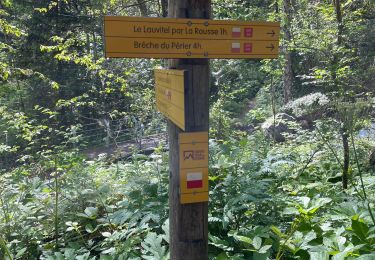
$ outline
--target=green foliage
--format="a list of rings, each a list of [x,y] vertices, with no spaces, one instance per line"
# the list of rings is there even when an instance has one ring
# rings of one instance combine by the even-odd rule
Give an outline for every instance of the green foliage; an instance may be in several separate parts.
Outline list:
[[[170,258],[166,251],[166,247],[161,245],[162,241],[162,237],[159,237],[156,233],[150,232],[149,232],[146,237],[144,241],[144,242],[141,243],[141,247],[142,245],[144,251],[143,252],[142,258],[145,259],[165,259],[165,260]]]
[[[374,5],[372,1],[341,0],[343,21],[340,25],[331,1],[294,1],[290,13],[286,15],[283,1],[213,0],[212,5],[214,19],[282,21],[283,28],[290,31],[292,39],[286,40],[282,32],[280,60],[211,60],[210,111],[210,152],[209,257],[214,259],[374,259],[375,232],[374,207],[375,193],[372,161],[368,158],[375,146],[374,137],[357,137],[357,132],[373,122],[375,69],[374,62]],[[81,151],[93,152],[96,144],[117,147],[125,140],[140,143],[142,136],[165,130],[165,119],[154,109],[153,69],[161,64],[160,60],[128,59],[110,60],[103,58],[102,18],[103,14],[160,16],[164,11],[159,1],[129,1],[107,0],[80,1],[52,0],[33,1],[8,0],[0,2],[0,259],[169,259],[168,196],[168,157],[162,145],[150,156],[134,153],[127,160],[115,159],[102,155],[90,161]],[[300,118],[308,117],[312,122],[309,130],[303,129],[295,122],[284,143],[274,143],[259,130],[259,124],[282,109]],[[283,69],[286,49],[292,54],[293,97],[301,97],[283,107]],[[349,135],[349,187],[344,193],[340,184],[343,168],[342,130]]]
[[[223,99],[219,99],[212,107],[210,110],[210,123],[211,129],[210,133],[216,138],[219,139],[223,139],[230,136],[231,128],[231,121],[229,112],[225,111],[223,107],[224,100]]]
[[[324,138],[317,133],[299,130],[291,142],[273,147],[268,142],[259,142],[259,136],[231,144],[222,144],[220,149],[215,143],[211,144],[212,167],[210,180],[212,186],[209,222],[211,252],[219,259],[229,259],[233,258],[246,259],[258,257],[262,259],[272,256],[278,259],[315,259],[315,257],[340,259],[362,255],[371,254],[374,245],[372,236],[373,224],[366,203],[357,194],[360,186],[355,183],[359,176],[354,173],[353,185],[347,194],[340,192],[340,184],[331,181],[341,169],[330,149],[325,143],[328,138],[333,146],[340,139],[333,131],[326,128]],[[366,191],[370,191],[371,183],[366,181]],[[365,144],[360,140],[356,140],[356,144]],[[366,172],[366,178],[373,178]],[[357,150],[368,149],[363,147]]]
[[[336,146],[340,140],[331,121],[318,123],[322,136],[316,131],[298,130],[290,142],[274,145],[258,130],[250,136],[239,140],[220,141],[210,140],[210,166],[209,251],[211,259],[308,259],[332,257],[337,260],[346,257],[370,257],[374,249],[374,228],[366,203],[358,196],[359,178],[355,168],[352,169],[352,187],[345,193],[341,193],[341,186],[332,180],[340,170],[340,165],[325,140],[329,140],[331,146]],[[0,229],[5,230],[1,254],[9,254],[12,258],[37,256],[43,259],[168,259],[167,192],[168,175],[166,153],[155,152],[152,156],[134,155],[131,161],[108,164],[103,160],[86,161],[75,153],[59,151],[44,154],[36,163],[19,167],[11,172],[1,175],[1,204],[3,211],[0,215]],[[364,171],[363,176],[369,202],[373,203],[373,176]],[[371,147],[368,141],[356,139],[357,152],[365,154]]]
[[[121,256],[124,260],[129,256],[167,256],[167,249],[165,245],[161,245],[161,240],[155,240],[156,233],[161,234],[167,227],[161,228],[158,223],[166,221],[166,203],[167,195],[165,185],[165,154],[155,154],[152,160],[137,159],[130,163],[123,163],[109,167],[101,162],[86,162],[74,154],[60,153],[58,157],[53,156],[42,161],[37,165],[19,168],[16,172],[1,175],[1,200],[3,212],[0,216],[0,228],[5,231],[5,236],[9,242],[9,251],[15,255],[23,252],[25,258],[43,255],[43,259],[77,259],[74,257],[84,257],[81,259],[92,259],[96,255],[101,255],[107,259],[116,259]],[[168,243],[168,236],[163,236],[163,243]],[[51,213],[57,218],[51,218]]]
[[[245,122],[248,124],[256,124],[265,121],[268,115],[267,111],[261,108],[257,109],[253,109],[249,111],[246,115]]]

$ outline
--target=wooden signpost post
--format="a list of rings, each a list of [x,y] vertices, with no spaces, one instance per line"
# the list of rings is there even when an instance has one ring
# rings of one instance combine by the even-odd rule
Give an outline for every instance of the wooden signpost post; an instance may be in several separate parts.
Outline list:
[[[175,260],[181,260],[208,259],[208,170],[209,90],[209,58],[253,58],[258,59],[278,57],[280,27],[279,23],[269,22],[255,22],[221,21],[210,20],[211,8],[211,0],[169,0],[169,18],[114,17],[108,16],[104,18],[105,34],[105,56],[111,58],[169,58],[169,70],[155,70],[156,95],[157,107],[168,119],[170,181],[169,185],[170,257]]]

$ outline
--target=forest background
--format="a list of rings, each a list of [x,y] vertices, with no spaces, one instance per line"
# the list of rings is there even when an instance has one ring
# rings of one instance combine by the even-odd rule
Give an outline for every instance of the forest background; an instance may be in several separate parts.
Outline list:
[[[165,60],[143,59],[105,59],[103,53],[103,15],[167,17],[167,0],[0,0],[0,259],[168,259],[168,154],[166,140],[166,120],[155,108],[153,69],[165,65]],[[374,99],[375,79],[375,5],[374,0],[212,0],[213,19],[280,21],[282,26],[280,58],[276,60],[211,60],[210,101],[210,157],[209,258],[215,259],[375,259],[374,177],[375,161]],[[144,151],[146,137],[155,139],[156,149]],[[117,149],[128,143],[136,144],[122,154]],[[113,151],[106,155],[102,151]]]

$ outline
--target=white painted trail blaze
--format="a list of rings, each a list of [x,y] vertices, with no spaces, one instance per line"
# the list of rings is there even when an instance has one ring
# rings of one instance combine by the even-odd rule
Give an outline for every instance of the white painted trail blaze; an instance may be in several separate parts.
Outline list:
[[[232,30],[232,37],[241,37],[241,28],[237,27],[233,27]]]
[[[187,187],[188,189],[201,188],[203,187],[203,176],[202,172],[190,172],[189,174],[188,172],[186,176],[187,180]]]
[[[192,173],[187,173],[187,181],[202,180],[202,172],[190,172]]]

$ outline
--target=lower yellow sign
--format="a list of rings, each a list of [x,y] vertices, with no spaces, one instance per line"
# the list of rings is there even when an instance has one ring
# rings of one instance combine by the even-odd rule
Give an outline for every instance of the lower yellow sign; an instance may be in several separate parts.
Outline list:
[[[131,39],[115,37],[106,37],[106,57],[119,58],[119,57],[138,58],[225,58],[277,58],[279,50],[279,41],[255,41],[238,39],[228,40],[208,40],[182,39],[184,40],[151,38],[149,39]]]
[[[208,201],[208,132],[198,132],[196,133],[180,133],[179,138],[180,149],[179,150],[179,159],[180,171],[179,175],[180,181],[180,201],[182,204],[187,203],[192,203]]]
[[[187,78],[186,75],[187,72],[183,70],[177,70],[157,69],[154,70],[155,76],[156,100],[156,105],[159,111],[165,115],[168,118],[175,124],[183,130],[185,130],[185,104],[184,100],[185,96],[185,86]]]

